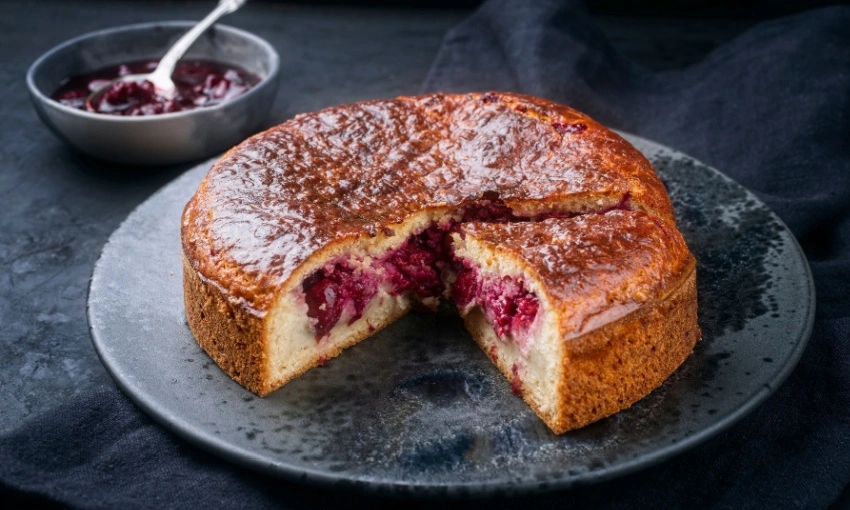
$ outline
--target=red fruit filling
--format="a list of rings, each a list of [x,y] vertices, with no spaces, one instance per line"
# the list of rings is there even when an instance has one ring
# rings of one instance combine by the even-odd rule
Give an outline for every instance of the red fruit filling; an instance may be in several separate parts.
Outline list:
[[[302,287],[305,295],[305,299],[308,309],[307,316],[315,320],[314,326],[316,338],[321,340],[337,324],[346,310],[350,316],[349,325],[361,318],[364,309],[377,291],[377,280],[374,276],[362,274],[356,275],[353,269],[337,262],[332,266],[324,268],[316,272],[305,280]]]
[[[481,98],[482,102],[487,103],[492,103],[500,101],[500,97],[495,94],[491,92],[486,94]]]
[[[436,226],[432,226],[421,233],[410,238],[399,248],[391,252],[380,260],[378,265],[384,268],[391,286],[392,295],[398,295],[412,289],[419,298],[437,297],[443,294],[445,287],[441,277],[442,271],[446,266],[450,251],[446,245],[448,228],[442,229]]]
[[[460,310],[467,310],[476,305],[481,307],[485,315],[499,337],[503,338],[508,335],[518,340],[522,339],[523,333],[527,332],[536,317],[539,307],[539,301],[536,295],[526,289],[522,281],[506,276],[499,279],[483,279],[478,270],[468,262],[464,261],[455,264],[457,271],[457,278],[452,289],[452,297]]]
[[[349,325],[361,318],[365,308],[376,293],[381,282],[388,284],[390,294],[398,295],[411,290],[420,298],[440,297],[446,289],[441,277],[442,271],[450,257],[446,244],[448,230],[434,226],[408,239],[402,246],[373,262],[372,266],[356,271],[345,263],[328,264],[304,280],[302,287],[308,309],[307,316],[314,320],[314,332],[317,340],[323,339],[347,312]],[[379,275],[378,269],[383,269],[383,276]]]
[[[504,201],[498,198],[498,194],[494,192],[490,192],[489,197],[486,193],[484,199],[466,206],[461,222],[482,222],[495,223],[532,222],[540,221],[551,218],[568,218],[576,216],[578,213],[563,211],[551,211],[532,216],[517,216],[510,207],[506,205]],[[601,212],[606,212],[614,208],[610,208]],[[628,198],[628,193],[624,199]]]
[[[381,286],[385,285],[389,294],[398,295],[411,291],[421,299],[441,297],[446,290],[443,278],[444,271],[453,266],[457,275],[451,294],[459,309],[465,311],[476,305],[480,306],[500,338],[510,335],[520,343],[537,315],[539,304],[537,297],[526,289],[521,281],[508,277],[500,279],[482,279],[477,269],[466,262],[460,262],[453,257],[448,234],[457,228],[457,222],[439,226],[435,225],[411,237],[400,246],[365,268],[356,270],[343,262],[330,263],[304,280],[302,287],[308,309],[308,317],[314,320],[315,339],[320,340],[345,316],[350,324],[361,318],[365,308]],[[547,212],[532,217],[518,216],[493,192],[488,192],[480,200],[465,206],[461,221],[498,222],[540,221],[551,218],[570,218],[578,213],[558,211]],[[601,214],[616,209],[630,209],[628,193],[616,204],[596,212]]]
[[[620,199],[617,203],[611,206],[596,211],[596,214],[604,214],[611,211],[616,210],[632,210],[629,204],[630,194],[629,192],[626,192]]]
[[[522,390],[521,379],[519,375],[519,369],[518,365],[514,364],[513,363],[512,367],[511,392],[518,397],[522,397],[523,394]]]
[[[552,122],[552,126],[558,133],[562,135],[569,134],[577,134],[582,132],[587,129],[587,125],[583,123],[574,123],[570,124],[561,122]]]
[[[522,218],[515,216],[511,208],[506,205],[501,199],[496,199],[478,202],[466,207],[462,220],[462,222],[485,222],[504,223],[516,221],[520,221]]]

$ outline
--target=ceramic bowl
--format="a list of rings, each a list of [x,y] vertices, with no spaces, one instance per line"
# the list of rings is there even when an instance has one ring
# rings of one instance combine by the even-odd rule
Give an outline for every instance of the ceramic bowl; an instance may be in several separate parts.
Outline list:
[[[126,117],[87,112],[61,104],[50,97],[65,79],[105,67],[134,61],[159,59],[175,41],[191,27],[194,23],[173,21],[131,25],[92,32],[70,40],[50,50],[35,61],[28,70],[26,80],[32,101],[40,118],[59,138],[77,150],[103,160],[132,165],[165,165],[205,158],[228,149],[263,127],[276,96],[279,70],[279,55],[268,42],[248,32],[219,24],[208,30],[192,47],[183,58],[209,60],[238,66],[261,78],[259,83],[243,95],[217,105],[179,112],[137,117]]]

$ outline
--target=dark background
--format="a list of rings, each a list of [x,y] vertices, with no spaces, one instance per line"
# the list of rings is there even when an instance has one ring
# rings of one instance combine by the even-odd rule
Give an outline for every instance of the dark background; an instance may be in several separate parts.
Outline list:
[[[752,2],[727,0],[711,1],[657,1],[591,0],[586,3],[591,13],[601,15],[615,15],[641,17],[689,18],[708,19],[743,19],[758,20],[791,14],[805,10],[840,3],[826,0],[796,1],[765,0]],[[351,5],[391,7],[474,9],[483,2],[479,0],[433,0],[370,0],[354,1],[332,0],[314,0],[312,1],[289,1],[288,3],[307,5],[331,5],[338,6]],[[279,0],[254,0],[258,1],[281,1]]]

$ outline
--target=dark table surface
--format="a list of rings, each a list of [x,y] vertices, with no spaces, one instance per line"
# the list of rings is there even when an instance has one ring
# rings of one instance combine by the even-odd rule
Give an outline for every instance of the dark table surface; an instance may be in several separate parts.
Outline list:
[[[25,69],[43,52],[72,37],[96,29],[139,22],[174,19],[200,19],[212,2],[105,2],[75,0],[46,3],[11,1],[0,3],[0,133],[0,200],[3,210],[0,220],[0,350],[0,434],[71,397],[111,381],[92,348],[86,317],[87,285],[94,265],[108,236],[137,205],[193,164],[161,168],[130,168],[94,160],[68,149],[41,124],[28,99],[24,82]],[[320,7],[264,2],[253,4],[226,19],[226,23],[255,33],[273,43],[282,57],[280,88],[269,122],[278,123],[297,113],[344,102],[417,93],[446,31],[470,13],[466,10]],[[600,16],[598,21],[615,46],[636,61],[651,69],[669,69],[690,64],[749,26],[751,21],[643,18]]]

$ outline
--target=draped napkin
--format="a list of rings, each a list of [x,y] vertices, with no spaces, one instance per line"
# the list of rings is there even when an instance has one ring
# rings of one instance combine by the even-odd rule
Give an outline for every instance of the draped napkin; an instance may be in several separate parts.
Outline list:
[[[579,505],[620,508],[717,507],[750,508],[821,507],[850,499],[850,284],[850,7],[831,7],[761,23],[687,68],[652,73],[624,57],[612,47],[579,1],[492,0],[447,35],[422,90],[449,92],[495,90],[530,93],[570,105],[613,127],[661,142],[714,166],[752,190],[781,217],[801,243],[813,271],[817,292],[817,314],[812,338],[796,370],[774,395],[734,426],[701,445],[653,467],[603,483],[540,495],[485,502],[492,508]],[[0,437],[0,495],[86,507],[308,507],[387,503],[371,498],[306,487],[246,470],[196,448],[154,423],[113,386],[94,389],[24,423]]]

